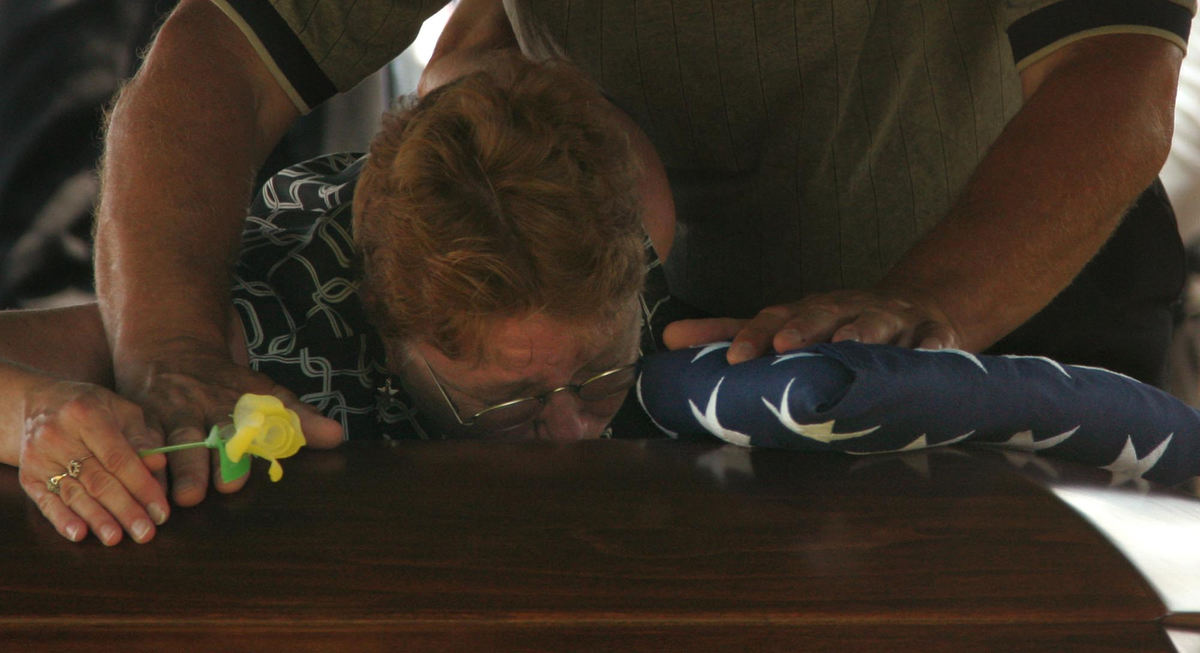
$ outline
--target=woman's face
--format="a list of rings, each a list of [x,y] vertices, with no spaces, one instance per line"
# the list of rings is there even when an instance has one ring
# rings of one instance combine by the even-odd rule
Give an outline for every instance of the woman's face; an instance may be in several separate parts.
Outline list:
[[[603,399],[585,401],[571,391],[549,394],[535,419],[518,427],[491,433],[459,424],[437,386],[438,382],[462,419],[469,421],[469,417],[488,407],[526,397],[537,397],[568,384],[580,384],[604,372],[636,362],[641,325],[636,308],[629,308],[609,324],[564,322],[536,314],[519,318],[498,318],[488,326],[481,358],[451,359],[424,341],[411,344],[401,358],[391,357],[393,361],[404,360],[400,376],[420,408],[444,434],[454,437],[499,437],[507,439],[543,439],[572,440],[599,437],[624,401],[627,389]]]

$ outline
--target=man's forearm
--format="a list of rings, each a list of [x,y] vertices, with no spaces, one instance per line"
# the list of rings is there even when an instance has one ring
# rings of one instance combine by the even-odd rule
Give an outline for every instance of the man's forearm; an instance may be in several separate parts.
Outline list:
[[[230,271],[256,169],[297,113],[274,84],[241,33],[209,2],[184,2],[164,27],[141,70],[123,92],[114,109],[107,134],[96,240],[96,282],[102,312],[116,360],[153,339],[184,338],[215,347],[224,347]]]
[[[1047,76],[986,155],[952,212],[904,257],[881,284],[883,291],[930,302],[944,312],[968,350],[982,350],[1027,320],[1066,287],[1113,233],[1126,209],[1153,180],[1164,160],[1170,143],[1178,52],[1151,41],[1148,49],[1125,48],[1129,42],[1110,44],[1110,56],[1086,50]],[[1103,39],[1155,39],[1123,36]]]

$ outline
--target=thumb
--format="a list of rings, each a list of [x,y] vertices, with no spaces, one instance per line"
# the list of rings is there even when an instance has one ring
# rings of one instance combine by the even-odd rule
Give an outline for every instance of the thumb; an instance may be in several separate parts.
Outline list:
[[[334,448],[344,440],[344,431],[341,423],[323,416],[314,407],[302,402],[292,393],[281,386],[276,386],[272,394],[281,400],[286,407],[296,413],[300,421],[301,427],[307,446],[315,448]]]
[[[344,441],[344,431],[340,422],[324,417],[308,404],[299,403],[297,407],[291,407],[298,415],[307,445],[316,448],[334,448]]]
[[[665,328],[663,334],[663,343],[672,350],[709,344],[714,342],[731,341],[748,320],[730,318],[683,319],[669,324]]]

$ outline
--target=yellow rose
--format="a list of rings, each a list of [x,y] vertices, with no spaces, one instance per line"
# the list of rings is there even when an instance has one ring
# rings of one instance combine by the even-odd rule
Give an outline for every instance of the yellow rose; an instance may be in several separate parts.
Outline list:
[[[278,481],[282,476],[282,468],[276,459],[290,457],[306,444],[298,416],[292,411],[286,408],[277,397],[266,395],[245,394],[236,403],[233,415],[235,433],[225,444],[226,453],[231,461],[237,462],[247,453],[270,461],[269,475],[272,481]]]

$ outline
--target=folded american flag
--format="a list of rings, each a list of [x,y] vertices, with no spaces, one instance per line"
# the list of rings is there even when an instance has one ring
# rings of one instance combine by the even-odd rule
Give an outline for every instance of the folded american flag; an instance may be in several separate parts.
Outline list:
[[[735,445],[860,454],[904,451],[965,442],[985,443],[1053,455],[1111,470],[1115,484],[1143,478],[1170,485],[1200,474],[1200,413],[1162,390],[1101,368],[1066,365],[1041,357],[975,355],[957,350],[916,350],[843,341],[729,366],[724,356],[729,343],[651,355],[644,358],[636,392],[645,410],[660,428],[673,435],[712,434]]]

